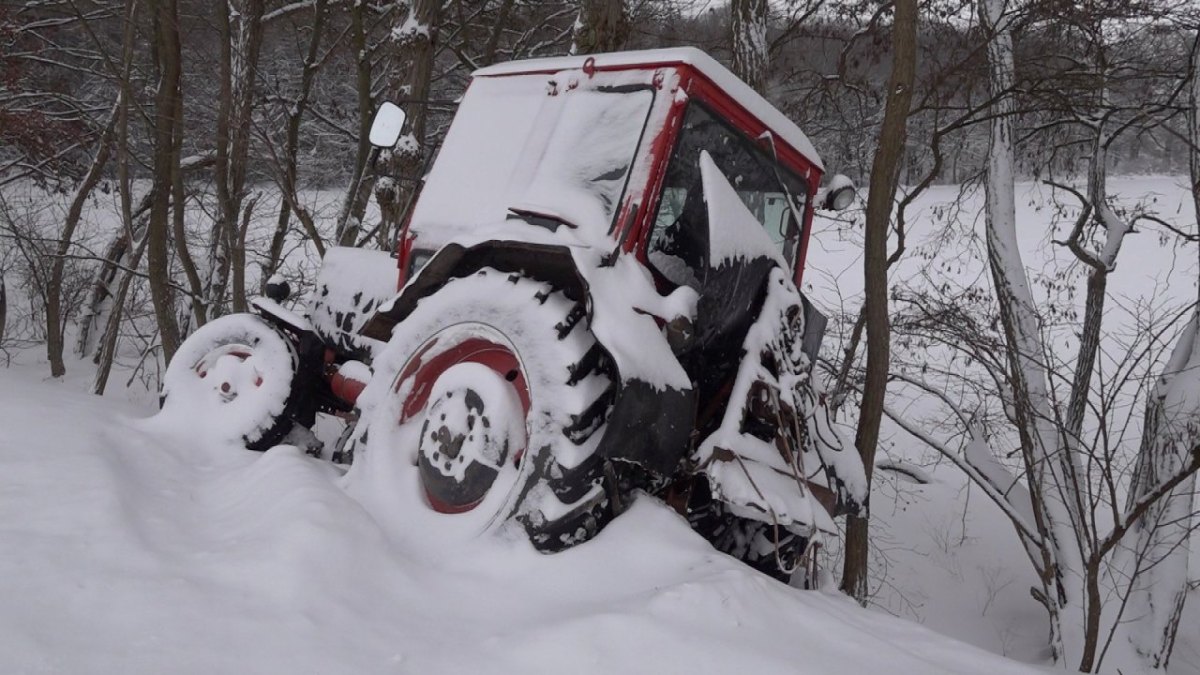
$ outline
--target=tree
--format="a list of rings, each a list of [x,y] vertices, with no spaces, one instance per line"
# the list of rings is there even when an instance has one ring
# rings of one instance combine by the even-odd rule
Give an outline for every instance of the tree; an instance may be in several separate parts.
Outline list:
[[[908,309],[893,319],[907,341],[918,335],[918,355],[892,374],[892,381],[939,399],[964,440],[959,451],[933,431],[886,407],[888,417],[952,461],[1007,514],[1040,580],[1033,593],[1048,612],[1051,648],[1057,663],[1089,672],[1104,668],[1164,667],[1170,654],[1187,576],[1177,554],[1194,524],[1190,501],[1200,458],[1197,407],[1179,394],[1196,388],[1188,367],[1193,354],[1195,323],[1185,328],[1147,405],[1140,447],[1122,448],[1117,392],[1136,383],[1140,369],[1148,369],[1175,320],[1146,324],[1118,359],[1103,349],[1110,280],[1126,238],[1140,222],[1172,226],[1142,206],[1118,206],[1107,186],[1113,150],[1128,136],[1166,127],[1181,109],[1182,73],[1162,69],[1160,53],[1172,40],[1161,28],[1164,14],[1154,5],[1017,6],[1001,0],[982,0],[976,5],[987,53],[988,97],[977,118],[988,128],[983,239],[992,287],[898,293]],[[1083,186],[1052,178],[1044,182],[1071,205],[1059,205],[1068,235],[1052,242],[1073,259],[1074,267],[1054,274],[1049,281],[1033,277],[1018,248],[1015,188],[1018,147],[1040,173],[1053,175],[1057,167],[1084,168]],[[1017,80],[1019,48],[1012,39],[1019,25],[1027,38],[1056,44]],[[1059,306],[1037,302],[1035,284],[1073,294],[1076,278],[1084,285],[1078,313],[1070,295]],[[926,357],[930,346],[948,350],[952,366],[943,368]],[[1064,334],[1077,346],[1068,354],[1061,346]]]
[[[265,0],[234,0],[216,4],[220,31],[220,90],[216,132],[216,156],[215,179],[219,213],[211,230],[209,246],[209,265],[204,283],[204,311],[197,320],[208,320],[221,315],[231,272],[233,276],[233,312],[246,311],[245,280],[245,253],[241,245],[243,239],[239,226],[245,191],[248,157],[250,148],[253,106],[257,95],[258,65],[263,40]]]
[[[378,231],[380,243],[386,245],[392,234],[399,231],[404,209],[415,192],[423,161],[427,155],[425,144],[429,97],[438,44],[438,33],[442,4],[436,0],[416,0],[409,8],[409,14],[394,28],[392,35],[395,63],[392,91],[403,92],[408,102],[408,131],[382,161],[386,167],[375,184],[375,195],[381,211],[381,226]]]
[[[767,0],[730,0],[730,22],[732,50],[732,69],[735,74],[760,93],[765,92],[769,63],[769,54],[767,38],[769,7]]]
[[[571,54],[589,54],[616,51],[623,49],[629,38],[631,30],[630,20],[624,0],[584,0],[580,4],[577,21],[574,27],[573,43],[570,50]]]
[[[917,4],[915,0],[896,0],[893,30],[893,54],[883,121],[871,173],[866,216],[864,256],[865,300],[863,313],[867,335],[867,365],[855,442],[870,484],[879,435],[890,360],[887,272],[888,262],[887,241],[906,138],[906,130],[916,66]],[[850,516],[847,525],[841,589],[864,603],[867,593],[868,517]]]
[[[153,0],[155,48],[159,73],[159,81],[154,103],[153,130],[153,196],[149,215],[147,259],[150,289],[164,361],[168,363],[180,344],[180,335],[170,281],[169,223],[172,195],[180,181],[179,166],[183,124],[183,113],[181,48],[176,0]],[[181,214],[182,204],[176,203],[176,212]]]

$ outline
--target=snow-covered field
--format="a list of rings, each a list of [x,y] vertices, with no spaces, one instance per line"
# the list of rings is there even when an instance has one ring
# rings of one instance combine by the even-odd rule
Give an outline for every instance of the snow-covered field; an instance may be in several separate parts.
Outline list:
[[[259,455],[233,446],[203,445],[173,430],[170,419],[141,420],[150,410],[81,394],[67,383],[42,381],[40,374],[18,366],[0,376],[0,656],[0,671],[8,673],[303,673],[758,672],[1021,673],[1029,669],[902,620],[859,608],[842,597],[788,588],[714,552],[669,509],[644,499],[593,541],[554,557],[537,554],[526,543],[495,538],[452,543],[431,532],[426,542],[394,537],[409,514],[370,511],[365,503],[397,503],[388,496],[345,489],[338,471],[285,445]]]
[[[605,672],[1016,673],[1029,669],[981,650],[1032,662],[1045,661],[1046,618],[1028,591],[1036,582],[1008,523],[994,506],[914,440],[893,429],[883,449],[887,457],[922,464],[935,480],[921,487],[882,474],[873,495],[878,589],[873,610],[863,610],[838,596],[787,588],[715,553],[668,509],[645,499],[590,543],[556,556],[537,555],[526,543],[493,538],[457,541],[412,527],[415,518],[389,484],[347,484],[334,468],[284,446],[260,455],[181,431],[194,425],[163,417],[143,422],[156,410],[155,395],[117,377],[103,400],[85,394],[91,377],[86,362],[70,362],[66,382],[47,382],[44,358],[34,349],[17,352],[12,366],[0,374],[0,672],[263,672]],[[1151,228],[1128,240],[1109,288],[1115,300],[1109,340],[1122,341],[1146,304],[1188,303],[1195,295],[1195,251],[1164,243]],[[965,286],[986,275],[963,241],[933,240],[932,225],[957,190],[947,186],[920,200],[909,242],[910,255],[892,275],[898,286],[946,281]],[[809,256],[808,289],[825,308],[855,309],[860,286],[858,231],[826,224],[818,230]],[[1049,243],[1055,224],[1070,220],[1047,206],[1046,189],[1025,185],[1017,195],[1026,263],[1041,272],[1061,263],[1063,251]],[[1132,202],[1149,196],[1161,216],[1193,228],[1189,198],[1179,178],[1114,179],[1112,188]],[[1192,597],[1172,666],[1172,673],[1200,673],[1200,597]],[[916,400],[905,408],[915,417],[933,413]],[[961,228],[975,223],[969,197]],[[976,646],[956,643],[916,623]]]

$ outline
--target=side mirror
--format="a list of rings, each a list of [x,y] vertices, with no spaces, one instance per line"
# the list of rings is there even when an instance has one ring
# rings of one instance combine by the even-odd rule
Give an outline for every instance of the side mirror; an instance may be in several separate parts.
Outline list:
[[[819,207],[825,210],[842,211],[849,207],[853,202],[856,195],[856,190],[852,180],[840,173],[832,177],[827,185],[823,189],[818,201]]]
[[[401,134],[406,118],[406,114],[403,109],[391,102],[384,102],[376,112],[369,133],[369,141],[371,145],[381,148],[391,148],[395,146]]]

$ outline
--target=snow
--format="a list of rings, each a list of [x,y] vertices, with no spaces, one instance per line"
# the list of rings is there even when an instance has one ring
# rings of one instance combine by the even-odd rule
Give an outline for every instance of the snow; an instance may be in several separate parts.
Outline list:
[[[500,79],[476,78],[463,98],[414,209],[411,225],[422,247],[442,244],[457,236],[476,236],[480,227],[507,219],[511,208],[560,216],[587,241],[596,241],[610,230],[625,184],[638,185],[649,160],[642,133],[653,110],[654,121],[665,117],[670,102],[658,102],[650,90],[620,93],[604,92],[603,88],[651,84],[653,73],[607,73],[580,80],[579,74],[551,77],[536,75]]]
[[[522,199],[514,205],[536,211],[542,206],[549,206],[551,211],[565,215],[567,222],[591,231],[606,231],[613,222],[654,97],[650,90],[616,94],[587,89],[560,96],[562,100],[560,117],[549,133],[539,162]]]
[[[875,607],[917,620],[941,632],[995,652],[1033,661],[1046,660],[1047,613],[1029,595],[1029,588],[1040,585],[1010,520],[977,486],[966,487],[961,471],[885,418],[879,456],[921,465],[937,480],[918,487],[877,471],[871,496],[876,582]],[[1121,430],[1122,453],[1136,445],[1144,410],[1132,401],[1133,392],[1154,380],[1172,345],[1170,334],[1148,341],[1146,330],[1151,315],[1161,320],[1194,301],[1197,265],[1193,248],[1160,237],[1154,225],[1127,236],[1116,268],[1110,275],[1100,367],[1112,373],[1127,356],[1135,338],[1159,355],[1159,365],[1146,364],[1122,391],[1105,393],[1115,403],[1109,427]],[[984,197],[978,188],[960,196],[960,186],[935,186],[909,208],[908,252],[889,274],[893,297],[904,298],[917,291],[938,288],[949,297],[969,299],[976,288],[988,288],[979,212]],[[1022,182],[1016,188],[1016,241],[1034,284],[1034,297],[1068,312],[1081,306],[1084,298],[1063,293],[1061,284],[1078,282],[1086,271],[1073,266],[1070,252],[1049,242],[1064,238],[1078,211],[1057,212],[1051,201],[1055,191],[1041,184]],[[827,313],[856,312],[862,287],[860,231],[853,225],[831,221],[818,211],[805,280],[806,293]],[[1191,194],[1186,178],[1167,176],[1113,177],[1109,187],[1117,206],[1128,210],[1139,202],[1152,204],[1158,214],[1179,227],[1194,227]],[[889,407],[952,448],[977,452],[982,447],[968,447],[949,407],[897,381],[889,385]],[[1193,628],[1200,617],[1192,591],[1170,672],[1200,673],[1200,657]],[[919,379],[928,363],[930,375],[949,365],[958,373],[967,366],[960,361],[950,363],[946,352],[926,345],[893,343],[893,349],[914,366],[902,372]],[[1050,322],[1043,324],[1052,362],[1071,359],[1078,344],[1070,322]],[[977,404],[968,393],[955,403],[972,413]],[[826,349],[840,349],[837,334],[826,337]],[[1013,448],[1004,438],[987,439],[1005,451]],[[1017,468],[1013,458],[1001,457],[1008,474]],[[850,210],[839,217],[860,220],[859,211]],[[1200,558],[1192,547],[1192,579]]]
[[[412,507],[405,485],[380,474],[378,485],[343,486],[328,466],[283,448],[257,456],[199,437],[192,427],[141,428],[119,415],[146,416],[155,408],[153,367],[131,376],[137,344],[103,399],[78,395],[90,385],[89,361],[69,360],[66,382],[45,382],[40,350],[13,351],[12,365],[0,375],[0,598],[0,672],[535,672],[552,669],[547,658],[580,658],[580,671],[739,672],[755,667],[771,672],[795,672],[797,663],[825,664],[827,672],[1023,672],[1003,661],[819,594],[790,592],[712,554],[664,509],[642,502],[594,541],[562,556],[535,556],[518,543],[470,538],[445,551],[427,548],[448,538]],[[918,487],[877,472],[872,499],[875,612],[888,611],[997,654],[1044,662],[1047,619],[1028,591],[1038,583],[1006,516],[954,469],[929,457],[923,445],[886,423],[880,458],[899,458],[929,470],[935,481]],[[1113,359],[1143,316],[1148,298],[1158,312],[1193,301],[1196,270],[1194,250],[1160,242],[1151,224],[1125,239],[1121,262],[1110,278]],[[978,259],[934,233],[954,211],[958,186],[940,186],[921,198],[910,213],[909,252],[891,275],[898,293],[933,283],[960,289],[980,282]],[[860,287],[858,231],[819,217],[808,261],[805,289],[825,311],[855,310]],[[1060,237],[1044,186],[1024,182],[1017,190],[1018,244],[1035,276],[1052,274],[1066,253],[1047,240]],[[1190,190],[1180,178],[1147,176],[1111,180],[1122,205],[1151,195],[1171,221],[1187,224],[1192,216]],[[1171,672],[1200,672],[1197,597],[1192,591]],[[934,406],[904,397],[894,402],[910,419],[947,420]],[[287,262],[287,277],[294,284],[318,264],[310,250]],[[303,199],[335,219],[341,193],[304,194]],[[957,233],[969,233],[981,199],[975,192],[963,202]],[[255,221],[250,236],[273,228],[274,215]],[[550,241],[564,241],[578,232],[538,230]],[[21,299],[9,282],[10,313]],[[1054,334],[1053,345],[1060,352],[1070,337]],[[1038,284],[1038,298],[1054,292]]]
[[[612,356],[622,380],[638,379],[660,389],[689,390],[692,382],[664,338],[654,316],[668,321],[681,316],[694,320],[697,296],[694,290],[682,288],[665,297],[660,295],[648,270],[631,254],[620,255],[606,264],[602,263],[603,252],[592,249],[571,249],[578,270],[588,283],[592,331]]]
[[[149,411],[73,392],[18,368],[0,376],[0,471],[6,477],[0,495],[0,668],[4,672],[136,673],[319,673],[468,672],[476,673],[753,672],[1027,673],[1031,669],[941,637],[917,625],[861,609],[842,597],[787,588],[713,551],[670,510],[644,498],[591,542],[553,557],[537,554],[523,542],[488,536],[455,541],[450,532],[415,527],[411,486],[386,481],[347,488],[337,469],[285,445],[257,454],[166,426],[152,428],[133,419]]]
[[[764,257],[775,261],[786,270],[788,265],[770,236],[754,215],[747,208],[707,151],[700,151],[700,165],[704,197],[708,213],[710,259],[716,265]]]
[[[447,457],[445,464],[437,463],[437,457],[430,458],[433,467],[461,482],[472,459],[499,472],[510,451],[525,447],[526,442],[522,408],[516,390],[491,369],[480,364],[467,362],[450,367],[437,380],[430,391],[431,417],[438,412],[442,413],[439,424],[449,430],[451,434],[466,437],[453,463]],[[491,426],[475,426],[476,412],[464,404],[466,390],[475,392],[482,401]]]
[[[271,421],[282,412],[289,396],[298,358],[289,340],[260,318],[245,313],[225,316],[207,323],[182,344],[166,371],[163,388],[164,406],[163,415],[150,421],[151,425],[170,425],[177,430],[188,429],[189,435],[216,441],[255,442],[271,427]],[[222,419],[222,425],[212,425],[212,419]]]
[[[595,374],[569,386],[570,370],[595,341],[586,330],[576,329],[559,339],[555,327],[569,312],[573,304],[557,293],[539,300],[548,287],[540,283],[486,269],[476,274],[448,282],[438,292],[419,301],[416,308],[394,330],[390,342],[374,357],[374,376],[357,402],[362,411],[354,463],[347,480],[354,484],[380,485],[380,480],[394,487],[379,486],[385,493],[406,484],[409,499],[421,502],[418,496],[414,434],[420,433],[419,418],[401,424],[402,402],[413,385],[413,378],[399,379],[412,358],[419,362],[425,349],[445,350],[474,338],[505,346],[518,359],[529,391],[530,409],[525,418],[528,455],[519,472],[510,470],[498,477],[497,485],[536,484],[533,468],[540,461],[552,459],[565,469],[573,468],[592,455],[599,435],[578,446],[561,433],[571,420],[603,392],[608,380]],[[590,493],[565,506],[554,493],[532,494],[519,501],[516,491],[492,489],[484,503],[472,511],[472,518],[446,521],[435,516],[431,527],[459,527],[474,519],[475,514],[550,514],[598,496]],[[486,520],[467,529],[508,529],[512,523]]]
[[[342,334],[356,334],[380,305],[395,296],[397,274],[396,259],[386,252],[344,247],[330,247],[324,256],[309,308],[309,318],[316,331],[326,339]],[[367,339],[355,336],[361,341]]]
[[[421,37],[428,37],[430,34],[430,27],[417,19],[414,12],[399,26],[392,29],[391,36],[392,40],[399,43],[406,43]]]
[[[818,169],[823,169],[821,159],[811,142],[798,126],[709,55],[693,46],[663,49],[646,50],[579,56],[557,57],[506,62],[476,70],[473,75],[478,79],[482,78],[537,73],[554,73],[570,70],[580,70],[589,59],[594,59],[594,65],[598,70],[628,66],[644,66],[649,67],[685,64],[692,67],[722,90],[726,92],[752,115],[777,134],[791,147],[814,162]]]

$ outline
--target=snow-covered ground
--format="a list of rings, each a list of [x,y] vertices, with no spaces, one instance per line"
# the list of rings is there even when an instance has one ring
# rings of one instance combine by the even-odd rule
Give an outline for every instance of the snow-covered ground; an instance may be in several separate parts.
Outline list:
[[[398,503],[385,495],[351,494],[336,469],[284,445],[259,455],[230,445],[201,444],[174,430],[170,419],[143,420],[149,407],[87,396],[67,383],[43,381],[40,373],[19,365],[0,374],[0,625],[0,673],[305,673],[757,672],[1022,673],[1030,669],[936,634],[913,623],[862,609],[840,596],[791,589],[716,553],[670,510],[646,498],[591,542],[555,556],[539,555],[526,542],[488,538],[450,544],[431,531],[426,542],[393,536],[407,514],[370,512],[364,503]]]

